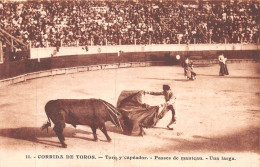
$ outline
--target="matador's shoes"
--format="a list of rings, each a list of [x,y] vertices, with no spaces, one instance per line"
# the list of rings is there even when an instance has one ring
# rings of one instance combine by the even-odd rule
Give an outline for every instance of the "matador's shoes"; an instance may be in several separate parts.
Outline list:
[[[170,130],[174,130],[174,128],[171,128],[168,124],[167,129]]]

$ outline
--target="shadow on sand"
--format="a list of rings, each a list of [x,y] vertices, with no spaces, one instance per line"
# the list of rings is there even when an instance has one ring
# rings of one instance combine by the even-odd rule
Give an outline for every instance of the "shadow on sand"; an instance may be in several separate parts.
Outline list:
[[[173,79],[163,78],[144,78],[142,79],[155,80],[167,80],[171,81]]]
[[[19,128],[14,128],[0,129],[0,136],[5,137],[21,140],[24,140],[36,143],[59,147],[61,146],[60,143],[57,138],[57,141],[52,141],[47,139],[49,137],[57,137],[56,135],[52,128],[49,128],[48,132],[48,134],[46,130],[42,131],[40,127],[23,127]],[[89,138],[83,137],[78,137],[74,135],[77,133],[88,134],[92,134],[92,132],[89,132],[73,128],[66,127],[63,133],[65,137],[80,138],[86,140],[92,141],[94,140]],[[46,137],[46,141],[45,139],[38,139],[40,138],[44,138]]]
[[[214,77],[217,78],[223,78],[238,79],[260,79],[260,77],[246,76],[235,76],[229,75],[221,76],[217,75],[203,74],[198,74],[198,76]]]
[[[175,81],[187,82],[187,80],[185,78],[181,79],[173,79],[159,78],[142,78],[144,79],[157,80],[162,80]]]
[[[201,77],[205,77],[218,78],[223,78],[238,79],[260,79],[260,77],[248,76],[234,76],[230,75],[220,76],[217,74],[213,75],[215,74],[203,74],[197,73],[197,78]],[[188,81],[185,79],[173,79],[157,78],[143,78],[146,79],[161,80],[167,80],[182,81]]]
[[[34,143],[38,143],[51,146],[60,147],[61,147],[59,140],[53,141],[52,141],[47,138],[53,137],[57,137],[56,133],[53,131],[52,127],[48,129],[48,134],[46,130],[42,131],[40,127],[22,127],[20,128],[14,128],[0,129],[0,136],[5,137],[21,140],[24,140],[29,141]],[[63,134],[66,140],[67,137],[72,138],[76,138],[90,141],[94,141],[94,140],[91,136],[91,138],[79,136],[75,135],[78,133],[91,135],[93,134],[91,130],[89,131],[82,130],[74,128],[69,127],[65,127],[63,133]],[[112,124],[108,123],[106,126],[108,133],[111,132],[123,134],[120,128],[116,127]],[[97,130],[101,132],[100,134],[103,135],[103,134],[99,129]],[[108,142],[105,140],[99,140],[101,141]],[[46,138],[47,139],[42,139],[42,138]]]
[[[121,134],[123,134],[123,129],[122,131],[120,127],[116,127],[115,125],[110,122],[107,122],[106,124],[106,128],[109,134],[109,132],[111,132]]]
[[[181,152],[209,152],[207,151],[216,152],[251,152],[260,153],[259,140],[259,131],[260,129],[256,127],[254,127],[241,131],[237,131],[236,133],[224,136],[218,137],[207,137],[196,135],[192,136],[194,140],[190,140],[179,138],[176,135],[176,138],[164,138],[164,140],[168,140],[167,144],[159,148],[154,148],[149,150],[152,152],[167,152],[170,150],[177,150]]]

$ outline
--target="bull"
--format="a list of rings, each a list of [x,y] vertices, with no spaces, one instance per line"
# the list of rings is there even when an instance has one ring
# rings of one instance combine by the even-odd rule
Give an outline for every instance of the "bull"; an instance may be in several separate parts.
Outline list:
[[[59,99],[55,100],[50,100],[45,106],[45,111],[48,118],[48,122],[42,126],[42,130],[47,129],[51,126],[51,120],[54,125],[53,131],[54,130],[63,148],[67,148],[67,144],[65,143],[65,139],[63,135],[63,130],[65,127],[65,123],[73,125],[76,129],[76,125],[87,125],[91,127],[94,137],[94,141],[98,141],[98,138],[96,132],[98,128],[103,132],[106,137],[108,142],[112,141],[108,134],[106,129],[105,122],[110,121],[118,127],[122,127],[120,121],[120,115],[121,115],[113,105],[103,100],[99,99]]]

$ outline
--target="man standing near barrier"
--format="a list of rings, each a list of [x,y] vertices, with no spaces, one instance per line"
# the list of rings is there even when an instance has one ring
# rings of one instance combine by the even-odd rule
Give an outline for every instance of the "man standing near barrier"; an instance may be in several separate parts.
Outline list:
[[[229,75],[229,74],[226,63],[227,60],[228,59],[224,57],[223,53],[219,55],[218,58],[220,66],[219,76]]]
[[[166,109],[165,112],[161,112],[158,117],[160,118],[158,119],[162,119],[166,113],[170,110],[172,111],[172,118],[170,122],[167,126],[167,129],[172,130],[174,129],[169,127],[171,126],[171,125],[176,122],[175,113],[175,101],[176,97],[173,94],[169,85],[163,85],[163,91],[161,92],[151,92],[147,91],[145,92],[146,94],[155,95],[163,95],[165,99],[165,103],[160,106],[165,107],[167,107],[167,111]]]
[[[184,75],[186,78],[186,80],[195,80],[196,78],[196,74],[193,69],[193,64],[191,60],[190,61],[189,56],[186,56],[184,61],[183,64],[184,71]]]

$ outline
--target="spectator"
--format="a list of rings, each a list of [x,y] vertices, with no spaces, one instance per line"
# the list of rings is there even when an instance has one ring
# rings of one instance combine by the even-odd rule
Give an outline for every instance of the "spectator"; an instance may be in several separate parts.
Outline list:
[[[259,22],[260,12],[260,2],[236,2],[232,3],[228,1],[222,3],[216,2],[202,2],[198,4],[187,3],[147,1],[138,3],[129,1],[85,1],[58,1],[54,2],[44,1],[16,2],[0,3],[0,28],[27,43],[31,40],[33,47],[60,46],[74,46],[77,44],[81,46],[89,45],[92,39],[93,45],[102,45],[106,44],[106,40],[109,45],[124,44],[134,44],[136,39],[136,44],[147,44],[150,42],[154,44],[163,44],[161,43],[174,44],[180,42],[185,44],[190,43],[220,43],[238,43],[242,42],[249,43],[256,43],[259,37],[259,32],[260,26]]]

